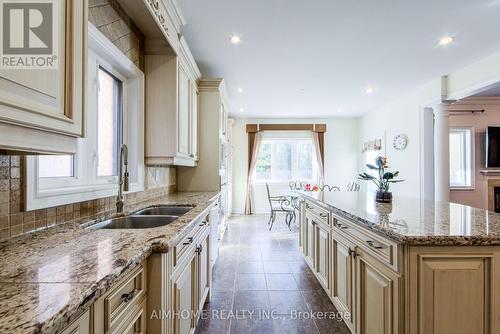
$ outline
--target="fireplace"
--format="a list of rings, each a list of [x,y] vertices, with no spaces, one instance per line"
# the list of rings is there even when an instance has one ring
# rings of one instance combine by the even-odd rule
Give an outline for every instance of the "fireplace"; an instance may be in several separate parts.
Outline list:
[[[499,213],[500,213],[500,188],[499,186],[495,186],[497,187],[494,187],[494,201],[493,206],[494,212]]]

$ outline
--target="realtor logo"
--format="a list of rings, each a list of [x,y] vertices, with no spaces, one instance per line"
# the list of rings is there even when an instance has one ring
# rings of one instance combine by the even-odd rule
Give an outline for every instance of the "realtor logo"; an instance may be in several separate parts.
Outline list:
[[[58,0],[33,0],[29,1],[11,0],[0,0],[0,15],[2,23],[0,25],[1,32],[0,69],[56,69],[58,61],[57,52],[57,13],[56,9]]]

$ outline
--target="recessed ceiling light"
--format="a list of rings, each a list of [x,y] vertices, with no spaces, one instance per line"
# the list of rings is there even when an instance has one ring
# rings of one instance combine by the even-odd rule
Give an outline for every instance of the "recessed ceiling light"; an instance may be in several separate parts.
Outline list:
[[[372,94],[374,92],[374,88],[372,87],[367,87],[365,90],[366,93],[368,94]]]
[[[240,108],[239,110],[240,112],[244,112],[246,110],[244,108]]]
[[[338,108],[337,112],[340,113],[342,112],[342,109],[340,108]]]
[[[244,91],[243,88],[238,88],[237,91],[238,93],[242,93]]]
[[[455,38],[454,36],[443,36],[439,41],[439,45],[442,46],[446,46],[454,42]]]
[[[241,42],[241,38],[237,35],[234,35],[230,38],[230,42],[233,44],[239,44]]]

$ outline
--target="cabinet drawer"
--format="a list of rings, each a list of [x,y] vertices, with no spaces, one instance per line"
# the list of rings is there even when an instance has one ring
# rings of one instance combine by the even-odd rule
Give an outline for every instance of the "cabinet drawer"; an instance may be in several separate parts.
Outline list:
[[[181,261],[182,257],[187,253],[186,251],[193,245],[197,237],[203,233],[203,232],[209,228],[208,216],[196,224],[196,226],[192,228],[192,230],[188,233],[186,235],[177,246],[174,247],[174,267]]]
[[[356,224],[335,216],[333,220],[333,230],[336,231],[345,236],[357,246],[362,248],[367,251],[370,255],[383,263],[388,265],[398,272],[398,263],[397,259],[398,255],[398,245],[394,242],[356,225]]]
[[[146,316],[147,312],[146,305],[146,300],[143,300],[131,313],[129,317],[125,317],[121,322],[117,328],[118,329],[111,333],[122,334],[146,334],[146,328],[147,320]]]
[[[132,309],[142,300],[146,293],[146,274],[143,266],[142,266],[127,278],[115,289],[111,293],[105,297],[104,302],[105,329],[116,328],[118,320],[123,317],[127,318]]]
[[[306,213],[315,215],[322,220],[325,224],[330,225],[330,212],[327,210],[311,202],[307,201],[306,200],[305,205]]]

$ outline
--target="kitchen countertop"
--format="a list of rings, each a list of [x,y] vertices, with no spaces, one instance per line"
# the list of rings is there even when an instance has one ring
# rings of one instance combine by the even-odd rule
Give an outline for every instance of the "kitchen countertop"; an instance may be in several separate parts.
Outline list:
[[[464,205],[453,203],[428,201],[412,198],[395,197],[392,204],[383,204],[374,202],[374,195],[363,192],[299,192],[300,196],[314,201],[339,216],[362,226],[402,244],[426,246],[467,246],[476,245],[481,246],[500,245],[500,214]]]
[[[0,243],[0,333],[54,333],[63,329],[74,320],[111,286],[125,274],[132,270],[154,252],[166,252],[180,241],[185,233],[195,226],[196,222],[218,196],[217,192],[180,192],[146,202],[134,207],[131,211],[146,207],[163,204],[176,205],[196,205],[193,209],[168,225],[156,228],[127,230],[112,229],[88,230],[79,222],[54,227],[22,236]]]

